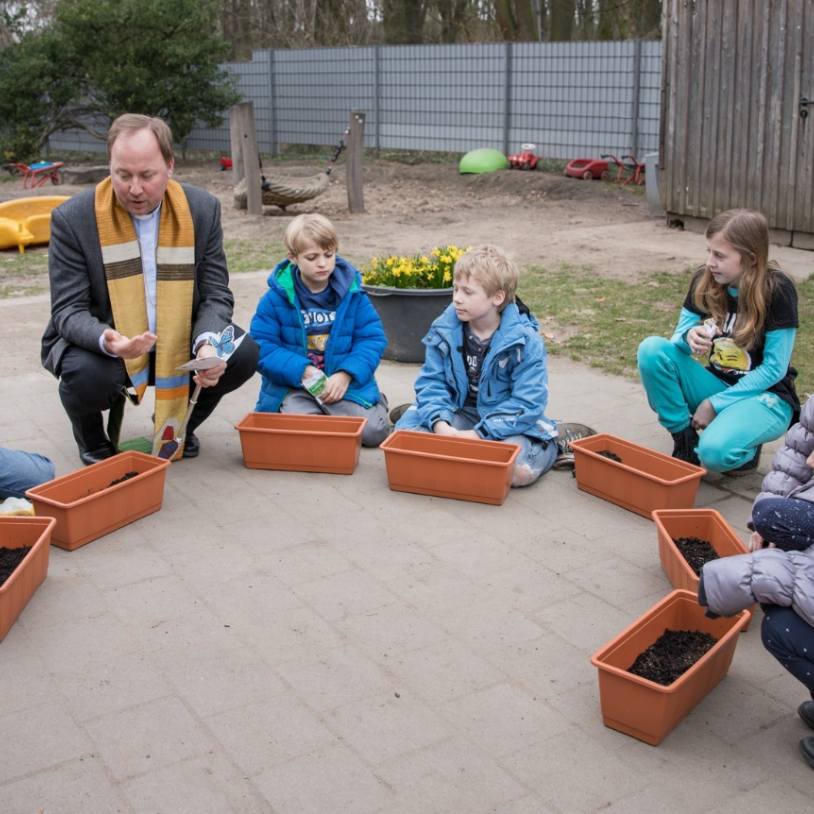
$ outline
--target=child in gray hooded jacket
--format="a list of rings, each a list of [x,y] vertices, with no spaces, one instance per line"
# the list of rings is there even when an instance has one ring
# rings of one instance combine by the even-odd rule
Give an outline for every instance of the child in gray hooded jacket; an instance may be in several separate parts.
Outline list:
[[[777,451],[772,462],[772,471],[764,479],[761,491],[753,505],[749,526],[754,529],[750,542],[751,554],[723,558],[705,563],[699,584],[699,603],[707,607],[710,615],[732,615],[758,601],[764,612],[761,635],[764,646],[780,663],[809,690],[812,700],[803,702],[798,709],[799,717],[814,730],[814,544],[814,423],[814,396],[803,407],[800,421],[789,430],[785,445]],[[814,735],[800,740],[800,752],[814,769]]]

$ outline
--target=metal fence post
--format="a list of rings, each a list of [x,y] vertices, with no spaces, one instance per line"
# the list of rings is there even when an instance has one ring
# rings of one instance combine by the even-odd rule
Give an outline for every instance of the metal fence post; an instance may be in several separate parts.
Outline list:
[[[275,51],[270,48],[268,61],[269,67],[269,85],[270,101],[269,105],[270,113],[270,141],[271,155],[274,156],[278,155],[279,151],[276,106],[275,73]]]
[[[642,41],[637,38],[634,42],[633,60],[634,64],[632,112],[632,153],[639,160],[639,128],[641,81]]]
[[[381,124],[380,120],[381,114],[381,84],[380,80],[381,56],[381,47],[377,44],[374,48],[374,94],[375,138],[375,155],[377,159],[380,157],[380,142]]]
[[[504,112],[503,135],[503,153],[508,156],[510,152],[509,145],[509,135],[511,114],[512,110],[511,103],[511,91],[512,85],[511,78],[513,47],[511,42],[505,42],[504,98]]]

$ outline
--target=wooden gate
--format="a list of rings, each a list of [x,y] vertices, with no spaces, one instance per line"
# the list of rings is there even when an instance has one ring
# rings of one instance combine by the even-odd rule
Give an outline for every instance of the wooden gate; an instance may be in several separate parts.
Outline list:
[[[773,239],[803,248],[814,248],[814,104],[804,104],[814,98],[814,0],[665,0],[660,147],[661,203],[671,218],[706,220],[729,208],[746,207],[764,212],[774,230]]]

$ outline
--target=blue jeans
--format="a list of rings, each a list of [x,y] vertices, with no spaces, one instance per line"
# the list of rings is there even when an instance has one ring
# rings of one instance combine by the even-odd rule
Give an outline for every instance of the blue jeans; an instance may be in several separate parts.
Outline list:
[[[766,497],[755,503],[752,512],[752,522],[756,531],[768,542],[774,543],[783,550],[803,550],[814,544],[814,503],[801,499],[777,497]]]
[[[26,490],[41,484],[54,478],[55,470],[50,460],[39,454],[7,449],[0,447],[0,499],[5,499],[11,497],[24,497]]]
[[[661,337],[648,337],[639,345],[638,354],[639,371],[651,409],[657,414],[660,424],[671,433],[677,433],[689,426],[692,416],[702,401],[727,389],[727,385],[672,342]],[[738,401],[723,409],[701,434],[696,451],[703,467],[712,472],[726,472],[752,460],[759,445],[780,438],[787,431],[792,415],[792,407],[773,393],[765,392],[756,396]]]
[[[761,629],[761,637],[765,647],[791,674],[805,685],[814,699],[814,628],[788,607],[765,604],[761,606],[765,614]]]
[[[500,441],[520,446],[520,451],[516,459],[512,487],[521,487],[530,485],[552,468],[557,456],[558,449],[555,441],[541,441],[522,435],[512,435]],[[476,408],[464,407],[453,415],[451,425],[455,430],[472,430],[480,421]],[[422,426],[410,427],[411,431],[427,432],[431,433],[432,429]]]

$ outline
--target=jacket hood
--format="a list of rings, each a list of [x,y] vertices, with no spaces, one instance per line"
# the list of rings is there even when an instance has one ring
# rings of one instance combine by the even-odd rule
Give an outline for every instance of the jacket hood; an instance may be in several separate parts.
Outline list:
[[[504,346],[514,345],[525,341],[525,335],[539,335],[539,324],[532,314],[526,315],[521,313],[516,304],[510,303],[502,313],[500,325],[493,337],[493,349],[498,350]],[[451,332],[460,328],[462,324],[455,311],[454,305],[449,305],[433,325],[441,334],[447,335]]]
[[[361,274],[353,265],[337,254],[335,260],[335,268],[329,280],[329,285],[338,292],[340,299],[343,299],[350,290],[361,290]],[[297,267],[288,258],[277,264],[267,279],[268,287],[282,291],[289,301],[294,302],[294,272]]]

